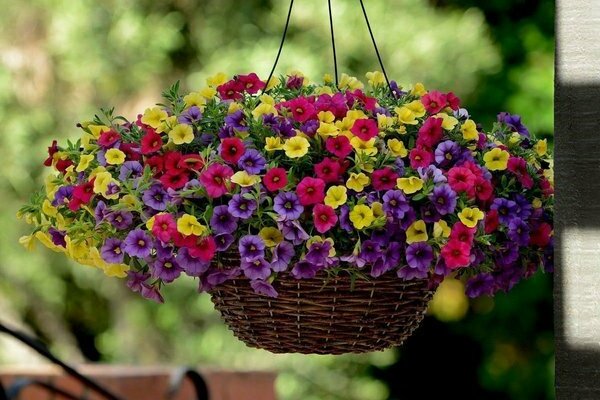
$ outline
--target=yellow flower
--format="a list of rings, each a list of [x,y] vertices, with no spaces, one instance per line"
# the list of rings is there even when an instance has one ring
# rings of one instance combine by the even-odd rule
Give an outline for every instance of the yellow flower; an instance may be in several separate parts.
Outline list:
[[[58,211],[56,207],[52,206],[51,202],[47,199],[45,199],[42,205],[42,212],[46,215],[52,217],[56,217]]]
[[[128,194],[119,199],[119,203],[125,205],[127,208],[131,210],[136,209],[139,204],[138,198],[132,195]]]
[[[266,151],[271,151],[282,150],[283,148],[283,144],[280,137],[266,137],[265,140],[265,147],[264,147]]]
[[[86,170],[89,166],[91,162],[95,157],[91,154],[87,155],[85,154],[80,156],[80,159],[78,164],[76,168],[76,172],[82,172]]]
[[[442,118],[443,120],[442,124],[442,128],[446,130],[453,130],[456,126],[458,124],[458,120],[455,118],[445,113],[439,113],[434,116],[437,118]]]
[[[380,131],[384,131],[389,128],[390,128],[394,125],[395,121],[396,120],[392,117],[387,116],[383,114],[377,114],[378,127]],[[382,133],[379,134],[382,135]]]
[[[316,235],[317,236],[312,236],[307,239],[306,242],[306,248],[309,250],[313,243],[321,243],[328,242],[331,244],[331,248],[328,254],[329,257],[335,257],[336,253],[336,251],[334,247],[334,242],[332,238],[324,238],[320,236]]]
[[[93,135],[85,132],[82,132],[80,140],[81,140],[81,146],[85,151],[89,151],[93,146],[89,143],[91,143],[92,139],[95,139]]]
[[[335,120],[335,115],[330,111],[321,111],[317,114],[318,120],[322,123],[333,123]]]
[[[95,139],[98,139],[101,134],[101,133],[109,131],[111,129],[107,126],[103,125],[87,125],[87,129],[88,129]]]
[[[120,150],[115,148],[110,148],[112,149],[107,150],[105,154],[105,156],[107,164],[112,165],[118,165],[122,164],[125,160],[126,156],[124,152]]]
[[[399,122],[403,124],[414,125],[418,124],[418,122],[415,115],[410,109],[405,106],[401,106],[403,107],[397,107],[395,108],[395,112],[397,116]]]
[[[283,239],[283,235],[277,228],[273,227],[265,227],[260,230],[259,235],[263,240],[267,247],[273,247],[280,243]]]
[[[331,87],[327,86],[319,86],[314,89],[314,94],[318,96],[323,94],[327,94],[332,95],[333,93],[333,91]]]
[[[458,215],[461,222],[467,227],[472,228],[476,226],[478,222],[484,218],[484,214],[478,207],[471,208],[466,207]]]
[[[265,103],[260,103],[252,112],[252,114],[255,119],[260,119],[258,118],[262,116],[268,114],[278,115],[278,111],[277,110],[274,106],[273,104]]]
[[[373,211],[373,213],[376,218],[380,217],[385,216],[385,213],[383,209],[383,204],[379,202],[373,202],[371,205],[371,207]]]
[[[317,133],[322,137],[324,138],[329,137],[334,137],[339,135],[339,130],[334,123],[329,123],[321,122],[319,128],[317,129]]]
[[[232,114],[239,110],[243,110],[243,105],[234,101],[230,103],[228,109],[227,113],[230,114]]]
[[[205,87],[198,92],[201,96],[208,100],[216,96],[217,92],[214,88],[209,87]]]
[[[380,71],[376,71],[372,72],[368,72],[366,73],[366,77],[368,80],[369,85],[373,87],[382,86],[385,84],[385,78],[384,74]]]
[[[406,243],[411,244],[417,242],[423,242],[428,240],[428,236],[426,230],[426,223],[422,220],[417,220],[410,225],[406,232]]]
[[[349,215],[350,220],[356,229],[360,230],[364,228],[369,227],[373,222],[375,218],[372,209],[365,205],[356,205],[352,210]]]
[[[370,182],[370,178],[362,172],[357,174],[355,173],[351,173],[349,178],[346,183],[346,187],[355,191],[359,192],[363,191],[365,186],[367,186]]]
[[[333,78],[331,74],[327,73],[326,72],[323,76],[323,82],[327,84],[328,83],[333,83]]]
[[[154,224],[156,215],[160,215],[165,213],[159,213],[154,216],[153,216],[147,220],[145,225],[148,231],[152,231]]]
[[[422,189],[424,183],[422,179],[417,177],[414,176],[406,178],[397,178],[397,187],[407,194],[411,194],[416,192]]]
[[[363,153],[370,156],[376,155],[378,151],[377,147],[375,147],[376,138],[374,137],[367,141],[364,141],[357,137],[353,137],[350,141],[351,145],[357,153]]]
[[[420,83],[416,83],[414,87],[411,91],[412,96],[413,95],[422,96],[426,94],[427,92],[424,85],[423,84],[419,82]]]
[[[513,145],[517,144],[521,141],[522,137],[518,132],[513,132],[509,138],[509,144],[513,144]]]
[[[208,86],[215,88],[227,82],[228,79],[226,74],[222,72],[220,72],[206,79],[206,82]]]
[[[405,107],[412,111],[415,116],[415,117],[419,118],[424,116],[426,112],[426,110],[424,106],[421,101],[417,100],[414,100],[409,103],[405,104]]]
[[[19,243],[22,245],[29,251],[33,250],[35,246],[34,236],[32,235],[29,235],[25,236],[21,236],[19,239]]]
[[[163,120],[165,120],[168,116],[167,112],[158,107],[154,107],[152,108],[148,108],[145,110],[141,120],[141,122],[154,128],[158,128]]]
[[[96,265],[97,267],[101,268],[106,276],[111,277],[123,278],[127,277],[127,271],[131,268],[125,264],[117,264],[107,263],[103,260],[99,260]]]
[[[448,226],[447,222],[443,220],[439,220],[439,221],[434,223],[433,232],[433,236],[436,238],[444,237],[445,238],[449,237],[451,232],[451,228]]]
[[[463,139],[468,140],[478,140],[479,136],[476,126],[475,122],[471,119],[467,119],[461,126],[461,130],[463,137]]]
[[[346,203],[347,199],[347,191],[346,187],[340,185],[338,186],[332,186],[327,190],[326,195],[324,199],[324,203],[334,209],[336,209],[340,206]]]
[[[176,116],[170,116],[168,117],[162,121],[156,130],[157,133],[164,133],[169,131],[172,130],[175,125],[177,125],[178,121]]]
[[[44,184],[46,192],[47,197],[54,200],[54,196],[58,188],[57,180],[55,175],[51,173],[51,174],[46,175],[46,176],[44,180]]]
[[[94,187],[93,189],[94,193],[104,193],[108,190],[108,186],[113,180],[111,173],[107,172],[100,172],[95,175]]]
[[[533,148],[537,155],[541,157],[547,153],[547,139],[542,139],[544,140],[539,140],[533,147]]]
[[[34,235],[34,237],[40,241],[44,246],[56,252],[65,252],[66,250],[64,247],[55,245],[52,241],[51,237],[47,232],[37,231]],[[65,238],[67,237],[66,235]]]
[[[200,223],[195,216],[188,214],[184,214],[179,218],[177,220],[177,228],[178,232],[184,235],[189,236],[191,235],[200,236],[207,232],[207,227]]]
[[[342,135],[346,136],[350,139],[355,136],[352,134],[351,129],[355,121],[356,120],[352,118],[347,116],[340,121],[335,121],[335,125],[338,129],[340,131],[339,134]]]
[[[369,117],[361,110],[353,110],[355,109],[347,111],[345,119],[346,118],[348,118],[352,120],[352,124],[358,119],[365,119]]]
[[[485,166],[491,171],[505,170],[507,167],[508,160],[510,156],[508,152],[499,148],[494,148],[484,154],[483,158],[485,162]]]
[[[266,85],[265,90],[268,90],[280,84],[280,80],[278,77],[274,76],[273,75],[269,81]]]
[[[186,143],[191,143],[194,139],[194,135],[193,130],[191,126],[186,124],[178,124],[167,134],[174,144],[179,145]]]
[[[344,73],[343,73],[340,78],[339,85],[338,84],[339,89],[343,90],[346,89],[353,90],[358,89],[362,89],[364,88],[364,84],[359,80],[355,77],[350,76]]]
[[[403,142],[399,140],[394,138],[387,141],[387,145],[390,151],[394,156],[403,158],[407,156],[408,155],[408,151],[405,146]]]
[[[189,107],[196,106],[202,108],[205,106],[206,102],[206,98],[203,96],[198,92],[193,92],[183,97],[183,100],[187,109]]]
[[[249,187],[254,185],[260,182],[261,178],[257,175],[249,175],[246,171],[242,170],[235,173],[231,178],[231,182],[235,183],[242,187]]]
[[[68,256],[76,260],[81,259],[86,259],[89,253],[89,245],[84,241],[74,242],[67,234],[64,238],[66,243],[66,251]]]
[[[532,204],[533,208],[540,208],[542,207],[542,203],[541,199],[537,198],[535,198],[532,200]]]
[[[284,150],[287,157],[292,158],[299,158],[307,154],[310,145],[307,139],[303,137],[299,136],[295,136],[286,140],[283,146],[283,150]]]

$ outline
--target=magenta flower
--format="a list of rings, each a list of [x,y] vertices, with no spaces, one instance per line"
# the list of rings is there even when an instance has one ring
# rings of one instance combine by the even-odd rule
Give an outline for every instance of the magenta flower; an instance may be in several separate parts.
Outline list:
[[[316,204],[313,209],[313,219],[315,227],[319,233],[324,233],[328,231],[337,224],[338,218],[333,208],[329,206],[321,204]]]
[[[233,170],[227,166],[219,164],[211,164],[200,176],[200,180],[206,189],[209,197],[216,198],[223,196],[228,190],[227,183],[233,174]]]

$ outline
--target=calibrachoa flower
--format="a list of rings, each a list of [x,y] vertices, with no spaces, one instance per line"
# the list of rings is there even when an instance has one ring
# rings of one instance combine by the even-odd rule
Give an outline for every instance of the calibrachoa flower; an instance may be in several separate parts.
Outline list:
[[[29,249],[34,239],[83,263],[98,266],[108,275],[124,277],[129,288],[147,298],[162,303],[161,287],[185,276],[198,277],[200,291],[209,291],[242,274],[258,296],[277,297],[277,280],[284,277],[327,280],[331,274],[348,273],[357,279],[395,273],[402,280],[429,279],[435,284],[449,274],[467,277],[466,290],[469,296],[487,295],[510,288],[539,268],[549,271],[553,269],[553,176],[547,142],[536,140],[517,115],[501,113],[491,131],[477,124],[453,93],[428,90],[421,84],[405,89],[390,81],[391,94],[380,72],[369,73],[367,86],[344,74],[339,85],[311,83],[300,74],[274,79],[269,86],[254,73],[230,77],[220,74],[207,80],[210,85],[185,95],[172,86],[163,105],[148,108],[131,122],[108,111],[90,123],[81,123],[80,148],[63,147],[53,140],[43,164],[52,170],[42,191],[18,213],[34,226],[34,234],[20,239]]]

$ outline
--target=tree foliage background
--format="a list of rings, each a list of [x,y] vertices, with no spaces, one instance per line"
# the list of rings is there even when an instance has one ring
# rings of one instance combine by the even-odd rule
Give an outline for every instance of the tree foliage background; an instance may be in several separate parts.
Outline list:
[[[119,113],[131,117],[160,100],[160,92],[177,79],[189,90],[199,87],[206,77],[220,71],[232,74],[254,71],[266,79],[278,47],[288,2],[280,0],[77,0],[37,0],[19,1],[0,0],[0,190],[2,239],[0,247],[0,319],[25,326],[52,345],[53,351],[70,360],[146,364],[195,364],[244,369],[278,370],[277,390],[281,399],[409,399],[440,394],[468,399],[550,399],[554,397],[551,277],[538,274],[507,295],[469,302],[462,294],[462,283],[449,280],[438,293],[424,325],[403,348],[361,356],[317,357],[272,354],[246,348],[226,330],[206,295],[197,295],[194,282],[182,282],[166,292],[167,304],[158,306],[131,295],[121,282],[107,279],[97,270],[75,265],[41,248],[26,254],[17,243],[28,228],[14,218],[18,207],[43,180],[45,149],[53,138],[61,140],[76,136],[75,122],[91,118],[98,108],[114,105]],[[553,127],[553,93],[554,3],[550,0],[384,0],[366,0],[366,5],[389,75],[404,85],[420,81],[427,87],[455,91],[477,120],[490,127],[498,111],[519,113],[533,132],[551,138]],[[300,69],[315,81],[333,70],[326,5],[320,0],[299,0],[296,5],[278,72]],[[378,67],[357,0],[335,0],[333,6],[340,70],[359,76]],[[16,344],[0,337],[0,362],[40,361]]]

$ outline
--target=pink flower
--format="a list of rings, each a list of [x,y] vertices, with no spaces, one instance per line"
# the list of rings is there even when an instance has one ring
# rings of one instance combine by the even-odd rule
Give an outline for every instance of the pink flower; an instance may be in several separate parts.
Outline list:
[[[424,168],[429,166],[432,162],[434,157],[432,153],[426,150],[422,147],[418,147],[411,150],[409,154],[411,168],[416,169],[420,167]]]
[[[446,97],[448,105],[451,109],[455,111],[459,109],[460,107],[460,99],[452,92],[446,93]]]
[[[351,132],[362,140],[367,141],[378,135],[379,131],[377,122],[371,119],[357,119],[354,123],[351,129]]]
[[[378,191],[387,190],[392,190],[396,185],[398,174],[388,167],[383,168],[378,170],[373,171],[371,176],[372,184],[373,188]]]
[[[339,136],[335,137],[329,137],[326,141],[326,148],[329,152],[338,157],[342,159],[348,156],[352,151],[352,147],[349,140],[346,136]]]
[[[469,168],[462,167],[455,167],[450,169],[448,173],[448,182],[450,186],[454,191],[459,192],[468,192],[474,189],[475,182],[476,178]]]
[[[424,123],[418,132],[417,143],[416,141],[417,146],[423,146],[428,148],[432,148],[440,142],[443,136],[443,131],[442,127],[443,119],[439,118],[429,117]]]
[[[336,118],[340,119],[344,117],[347,113],[348,109],[345,98],[343,94],[338,92],[333,95],[325,94],[319,95],[315,103],[315,107],[317,111],[330,111],[334,114]]]
[[[493,194],[493,186],[489,181],[482,177],[476,177],[474,189],[477,199],[484,202],[490,200]]]
[[[206,189],[209,197],[214,198],[218,198],[228,192],[227,181],[233,174],[233,170],[227,166],[219,164],[211,164],[200,176],[200,180]]]
[[[300,97],[289,101],[284,104],[285,107],[289,108],[295,121],[301,122],[305,122],[310,119],[314,117],[316,114],[314,106],[304,97]]]
[[[268,191],[274,192],[285,187],[288,182],[286,169],[278,167],[276,168],[272,168],[268,170],[264,177],[263,182]]]
[[[242,89],[243,90],[250,94],[254,94],[261,90],[266,86],[264,82],[260,80],[256,73],[251,73],[247,75],[240,75],[236,76],[236,79]]]
[[[177,229],[176,222],[171,214],[157,214],[154,218],[154,223],[152,229],[152,234],[161,241],[167,244],[176,233]]]
[[[322,179],[318,178],[305,177],[298,185],[296,191],[300,201],[301,205],[306,206],[314,204],[320,203],[324,200],[325,194],[324,192],[325,188],[325,183]]]
[[[519,157],[512,157],[508,160],[507,169],[515,175],[523,187],[530,190],[533,186],[533,180],[527,171],[527,163],[523,158]]]
[[[336,161],[330,158],[325,158],[319,163],[314,165],[315,175],[327,183],[334,183],[340,180],[340,164]]]
[[[442,247],[441,251],[441,255],[445,262],[447,267],[451,269],[455,269],[467,266],[470,262],[470,245],[464,242],[454,240],[450,240]]]
[[[442,109],[446,107],[447,103],[447,96],[439,91],[430,91],[421,98],[421,101],[428,113],[435,114],[439,113]]]
[[[319,233],[324,233],[331,229],[337,223],[338,219],[333,208],[329,206],[322,204],[315,204],[313,211],[313,219],[315,227]]]
[[[450,240],[466,243],[470,245],[473,243],[476,228],[470,228],[466,226],[461,222],[456,222],[452,227],[450,236]]]
[[[347,103],[350,108],[354,107],[355,103],[358,103],[361,107],[368,111],[372,111],[376,108],[377,102],[377,98],[367,96],[364,92],[359,89],[357,89],[352,92],[348,91],[347,90],[346,95]]]

